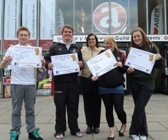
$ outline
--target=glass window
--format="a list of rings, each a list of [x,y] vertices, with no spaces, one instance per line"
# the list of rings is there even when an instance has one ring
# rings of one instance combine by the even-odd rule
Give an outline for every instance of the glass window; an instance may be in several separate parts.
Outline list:
[[[93,0],[93,32],[97,33],[98,34],[130,34],[131,30],[136,27],[137,27],[138,23],[138,17],[137,4],[137,0],[110,0],[106,1],[102,0]],[[112,4],[111,5],[111,6],[108,5]]]
[[[110,11],[109,7],[110,1],[108,0],[93,0],[93,8],[92,6],[93,12],[92,10],[93,16],[93,23],[92,28],[94,33],[97,34],[109,34],[110,28],[109,29],[110,25],[109,27],[110,23],[110,19],[109,14],[110,13],[109,9]]]
[[[80,0],[76,0],[75,3],[75,34],[87,34],[91,33],[92,29],[92,18],[91,3],[92,0],[85,2],[87,1]]]
[[[126,34],[130,34],[134,28],[135,29],[137,26],[138,28],[138,4],[137,0],[128,0],[128,6],[129,4],[128,9],[129,9],[128,12],[129,10],[128,15],[128,25],[129,25],[127,29],[126,30]]]
[[[111,0],[111,4],[110,11],[111,11],[110,16],[111,21],[110,26],[111,24],[110,29],[110,33],[113,34],[128,34],[128,30],[130,26],[128,21],[130,20],[129,9],[130,7],[128,3],[128,0]]]
[[[65,0],[57,0],[57,7],[59,8],[59,12],[63,13],[59,16],[61,17],[56,17],[62,19],[62,23],[60,23],[64,26],[66,24],[70,24],[73,28],[74,26],[74,11],[73,0],[67,0],[69,1]],[[58,20],[57,18],[57,23],[55,24],[58,24]],[[58,13],[58,10],[57,11]],[[61,29],[60,30],[61,32]]]
[[[3,22],[2,18],[2,14],[3,10],[2,12],[3,6],[2,0],[1,2],[0,0],[0,53],[2,53],[1,43],[2,41],[2,20]]]

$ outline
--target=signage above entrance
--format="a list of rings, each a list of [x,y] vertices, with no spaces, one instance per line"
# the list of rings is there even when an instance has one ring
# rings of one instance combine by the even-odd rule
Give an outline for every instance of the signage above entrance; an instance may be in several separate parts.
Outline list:
[[[130,42],[131,40],[131,35],[95,35],[98,37],[98,41],[101,42],[103,42],[105,37],[108,36],[112,36],[114,37],[116,42]],[[168,35],[147,35],[150,40],[154,42],[167,42],[168,40]],[[86,42],[87,35],[74,35],[73,40],[75,42]],[[59,42],[61,40],[62,36],[60,35],[53,35],[53,42]]]
[[[97,6],[93,14],[93,22],[97,30],[101,32],[102,33],[108,34],[109,32],[109,28],[111,28],[111,34],[115,34],[120,32],[121,31],[122,31],[125,26],[127,22],[127,15],[125,10],[123,6],[117,3],[113,2],[111,2],[111,6],[109,6],[109,2],[105,2]]]

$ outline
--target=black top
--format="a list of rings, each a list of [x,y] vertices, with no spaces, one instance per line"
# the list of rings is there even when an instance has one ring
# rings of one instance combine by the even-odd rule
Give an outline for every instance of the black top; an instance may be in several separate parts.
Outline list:
[[[46,59],[46,64],[45,66],[48,70],[48,64],[51,63],[51,56],[57,55],[68,54],[77,53],[78,55],[78,60],[81,61],[82,61],[82,56],[80,48],[75,45],[77,44],[71,44],[69,50],[67,49],[65,44],[61,43],[56,43],[54,44],[50,47],[50,48],[48,52],[44,57],[45,61]],[[61,75],[56,76],[52,77],[54,78],[54,81],[76,81],[77,79],[78,72],[74,73],[73,73]]]
[[[98,81],[98,85],[102,87],[109,88],[118,87],[116,86],[124,85],[125,79],[123,75],[126,71],[127,69],[125,65],[124,64],[126,59],[125,55],[121,52],[117,50],[115,50],[114,49],[113,54],[115,57],[117,61],[117,62],[121,62],[122,63],[122,67],[116,67],[115,69],[111,70],[103,75],[99,77]]]
[[[138,70],[134,69],[134,72],[130,74],[129,73],[130,77],[134,78],[147,79],[153,79],[153,81],[156,77],[155,68],[161,68],[164,64],[164,59],[162,58],[160,59],[155,61],[154,67],[153,68],[151,72],[151,74],[146,73]],[[155,47],[154,46],[150,46],[150,48],[149,52],[151,52],[155,54],[158,53]],[[137,49],[144,50],[145,51],[143,47],[136,47]],[[143,64],[143,61],[142,62]]]

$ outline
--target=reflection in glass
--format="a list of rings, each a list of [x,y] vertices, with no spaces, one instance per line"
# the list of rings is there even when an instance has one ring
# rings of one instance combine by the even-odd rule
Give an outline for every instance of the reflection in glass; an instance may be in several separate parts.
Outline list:
[[[78,34],[89,34],[91,32],[92,20],[91,4],[91,0],[86,2],[87,1],[79,0],[75,0],[75,31],[76,29],[75,33]]]
[[[68,3],[67,0],[57,0],[57,7],[59,8],[59,12],[60,10],[62,14],[59,14],[61,15],[57,18],[61,18],[63,23],[65,24],[63,25],[67,24],[71,24],[69,25],[74,26],[73,21],[73,17],[74,17],[73,13],[74,9],[73,4],[73,0],[68,0]],[[60,30],[59,31],[62,29],[60,27]],[[57,33],[59,34],[61,33]]]

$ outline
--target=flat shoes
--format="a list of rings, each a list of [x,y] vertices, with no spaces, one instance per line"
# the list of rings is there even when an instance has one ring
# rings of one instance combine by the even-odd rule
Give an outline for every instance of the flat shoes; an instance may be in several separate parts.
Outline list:
[[[97,134],[99,133],[99,128],[95,127],[93,130],[94,133]]]
[[[91,127],[89,125],[86,130],[87,135],[88,134],[91,134],[93,131]]]

